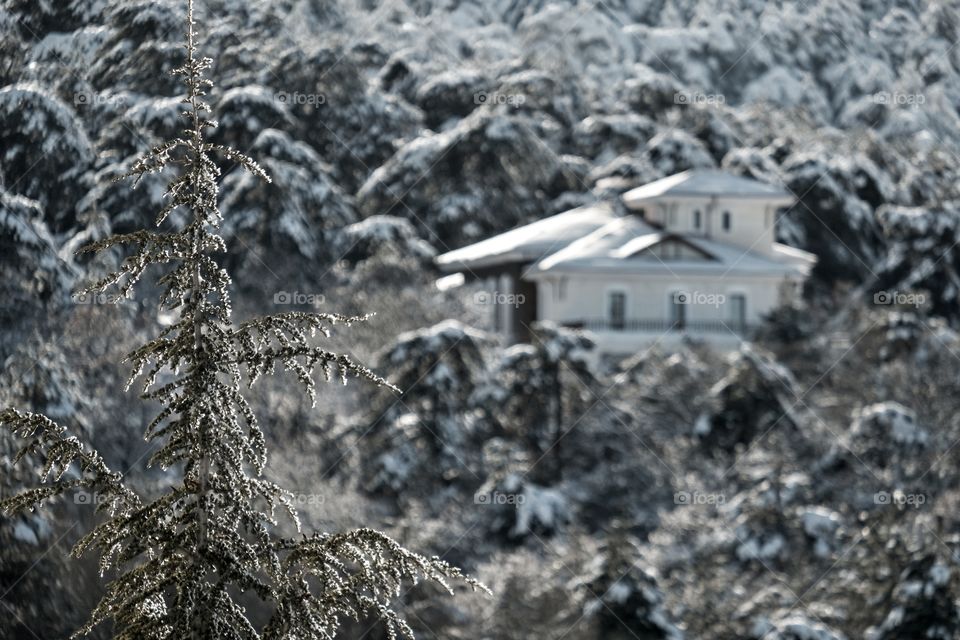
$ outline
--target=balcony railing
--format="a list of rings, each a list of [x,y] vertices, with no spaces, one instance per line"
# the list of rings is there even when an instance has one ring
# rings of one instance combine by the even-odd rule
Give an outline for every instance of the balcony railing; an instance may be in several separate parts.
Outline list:
[[[626,319],[622,322],[613,322],[609,319],[596,318],[563,323],[568,327],[575,328],[580,328],[593,331],[663,333],[672,331],[701,334],[732,334],[743,335],[751,332],[757,327],[753,324],[730,320],[708,319],[688,319],[682,322],[666,319]]]

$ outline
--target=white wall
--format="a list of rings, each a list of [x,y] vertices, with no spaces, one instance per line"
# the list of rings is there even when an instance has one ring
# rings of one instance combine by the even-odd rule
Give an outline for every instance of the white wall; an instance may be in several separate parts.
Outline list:
[[[735,292],[745,294],[747,302],[747,322],[754,323],[780,303],[782,279],[768,276],[747,278],[739,275],[735,282],[718,274],[714,276],[630,275],[605,274],[567,277],[564,287],[558,278],[542,279],[538,285],[538,318],[562,322],[607,318],[608,305],[607,293],[614,290],[626,292],[626,319],[669,319],[673,292],[682,291],[692,295],[686,310],[686,320],[729,320],[732,315],[728,297]]]
[[[737,278],[736,282],[716,276],[685,277],[638,275],[616,277],[612,275],[567,277],[562,286],[560,279],[538,281],[538,318],[561,323],[572,323],[593,319],[607,319],[609,306],[607,294],[613,290],[626,293],[626,320],[664,320],[664,328],[646,331],[605,329],[589,329],[597,344],[595,355],[598,359],[604,355],[626,356],[637,353],[656,344],[664,348],[676,347],[687,335],[705,341],[719,351],[737,350],[742,341],[737,325],[731,322],[732,308],[728,301],[731,293],[741,293],[746,295],[746,321],[751,324],[759,323],[764,315],[782,303],[788,302],[797,289],[798,280],[771,277]],[[702,332],[693,325],[682,331],[669,331],[671,299],[675,291],[685,291],[693,297],[685,309],[687,324],[697,321],[723,321],[716,331]]]
[[[679,233],[704,236],[721,242],[748,249],[761,255],[772,255],[772,247],[774,240],[775,216],[778,205],[757,199],[709,198],[678,198],[664,201],[650,201],[641,205],[645,211],[647,219],[663,226],[667,230]],[[723,211],[731,212],[731,229],[725,232],[722,227]],[[698,230],[694,225],[696,209],[701,212],[701,225]]]

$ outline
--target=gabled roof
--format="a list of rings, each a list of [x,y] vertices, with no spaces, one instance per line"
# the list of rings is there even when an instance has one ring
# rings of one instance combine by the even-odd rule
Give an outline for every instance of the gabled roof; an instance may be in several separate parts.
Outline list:
[[[670,176],[631,190],[624,194],[623,199],[628,206],[636,206],[643,202],[654,199],[671,197],[680,198],[698,198],[723,197],[741,199],[767,199],[773,202],[788,204],[794,200],[793,196],[783,189],[749,178],[737,176],[723,171],[722,170],[691,170]]]
[[[439,267],[445,271],[457,271],[482,268],[487,266],[511,263],[526,263],[540,259],[614,220],[617,216],[610,203],[599,203],[564,212],[514,229],[474,244],[440,255],[436,261]]]
[[[681,275],[685,273],[764,276],[807,275],[817,259],[811,254],[774,243],[774,256],[763,255],[701,237],[674,234],[652,227],[636,216],[626,216],[615,220],[532,265],[525,273],[526,278],[549,274],[596,273]],[[698,258],[639,260],[631,258],[639,252],[668,241],[681,242],[708,259]]]
[[[598,259],[609,259],[623,261],[623,257],[616,257],[617,252],[627,243],[633,240],[645,238],[655,239],[665,234],[634,215],[628,215],[614,220],[591,233],[571,243],[566,247],[544,258],[532,266],[529,272],[533,273],[549,271],[559,266],[585,266]]]
[[[755,253],[699,236],[669,233],[642,220],[641,216],[629,215],[619,217],[611,203],[598,203],[564,212],[514,229],[474,244],[443,254],[436,259],[437,265],[445,272],[470,272],[496,266],[532,264],[525,274],[532,276],[554,271],[625,271],[646,273],[659,270],[671,273],[683,271],[738,273],[760,275],[796,274],[806,276],[817,259],[812,254],[775,243],[770,251],[763,254]],[[639,208],[647,201],[663,197],[755,199],[783,206],[794,202],[793,196],[780,188],[717,170],[690,170],[629,191],[622,197],[629,207]],[[701,256],[696,259],[677,257],[666,260],[630,260],[630,257],[665,242],[680,242]]]
[[[714,256],[688,240],[683,235],[667,232],[651,233],[632,239],[618,249],[613,252],[614,257],[621,258],[632,258],[649,252],[655,247],[666,244],[678,244],[683,245],[707,260],[716,260]]]

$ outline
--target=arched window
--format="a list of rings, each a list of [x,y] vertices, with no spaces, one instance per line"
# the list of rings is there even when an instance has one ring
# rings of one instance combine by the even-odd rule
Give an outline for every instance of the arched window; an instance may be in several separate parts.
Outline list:
[[[702,221],[701,218],[701,211],[698,209],[693,211],[693,225],[695,229],[700,230]]]
[[[731,215],[729,211],[724,211],[722,215],[722,227],[724,231],[730,231],[731,225]]]

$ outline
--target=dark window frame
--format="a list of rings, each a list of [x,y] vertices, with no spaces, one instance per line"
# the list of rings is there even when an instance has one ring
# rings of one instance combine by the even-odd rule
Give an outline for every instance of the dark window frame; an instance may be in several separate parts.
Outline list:
[[[621,290],[609,290],[606,297],[607,303],[607,317],[610,328],[616,330],[623,330],[626,328],[627,310],[627,295],[625,291]]]

